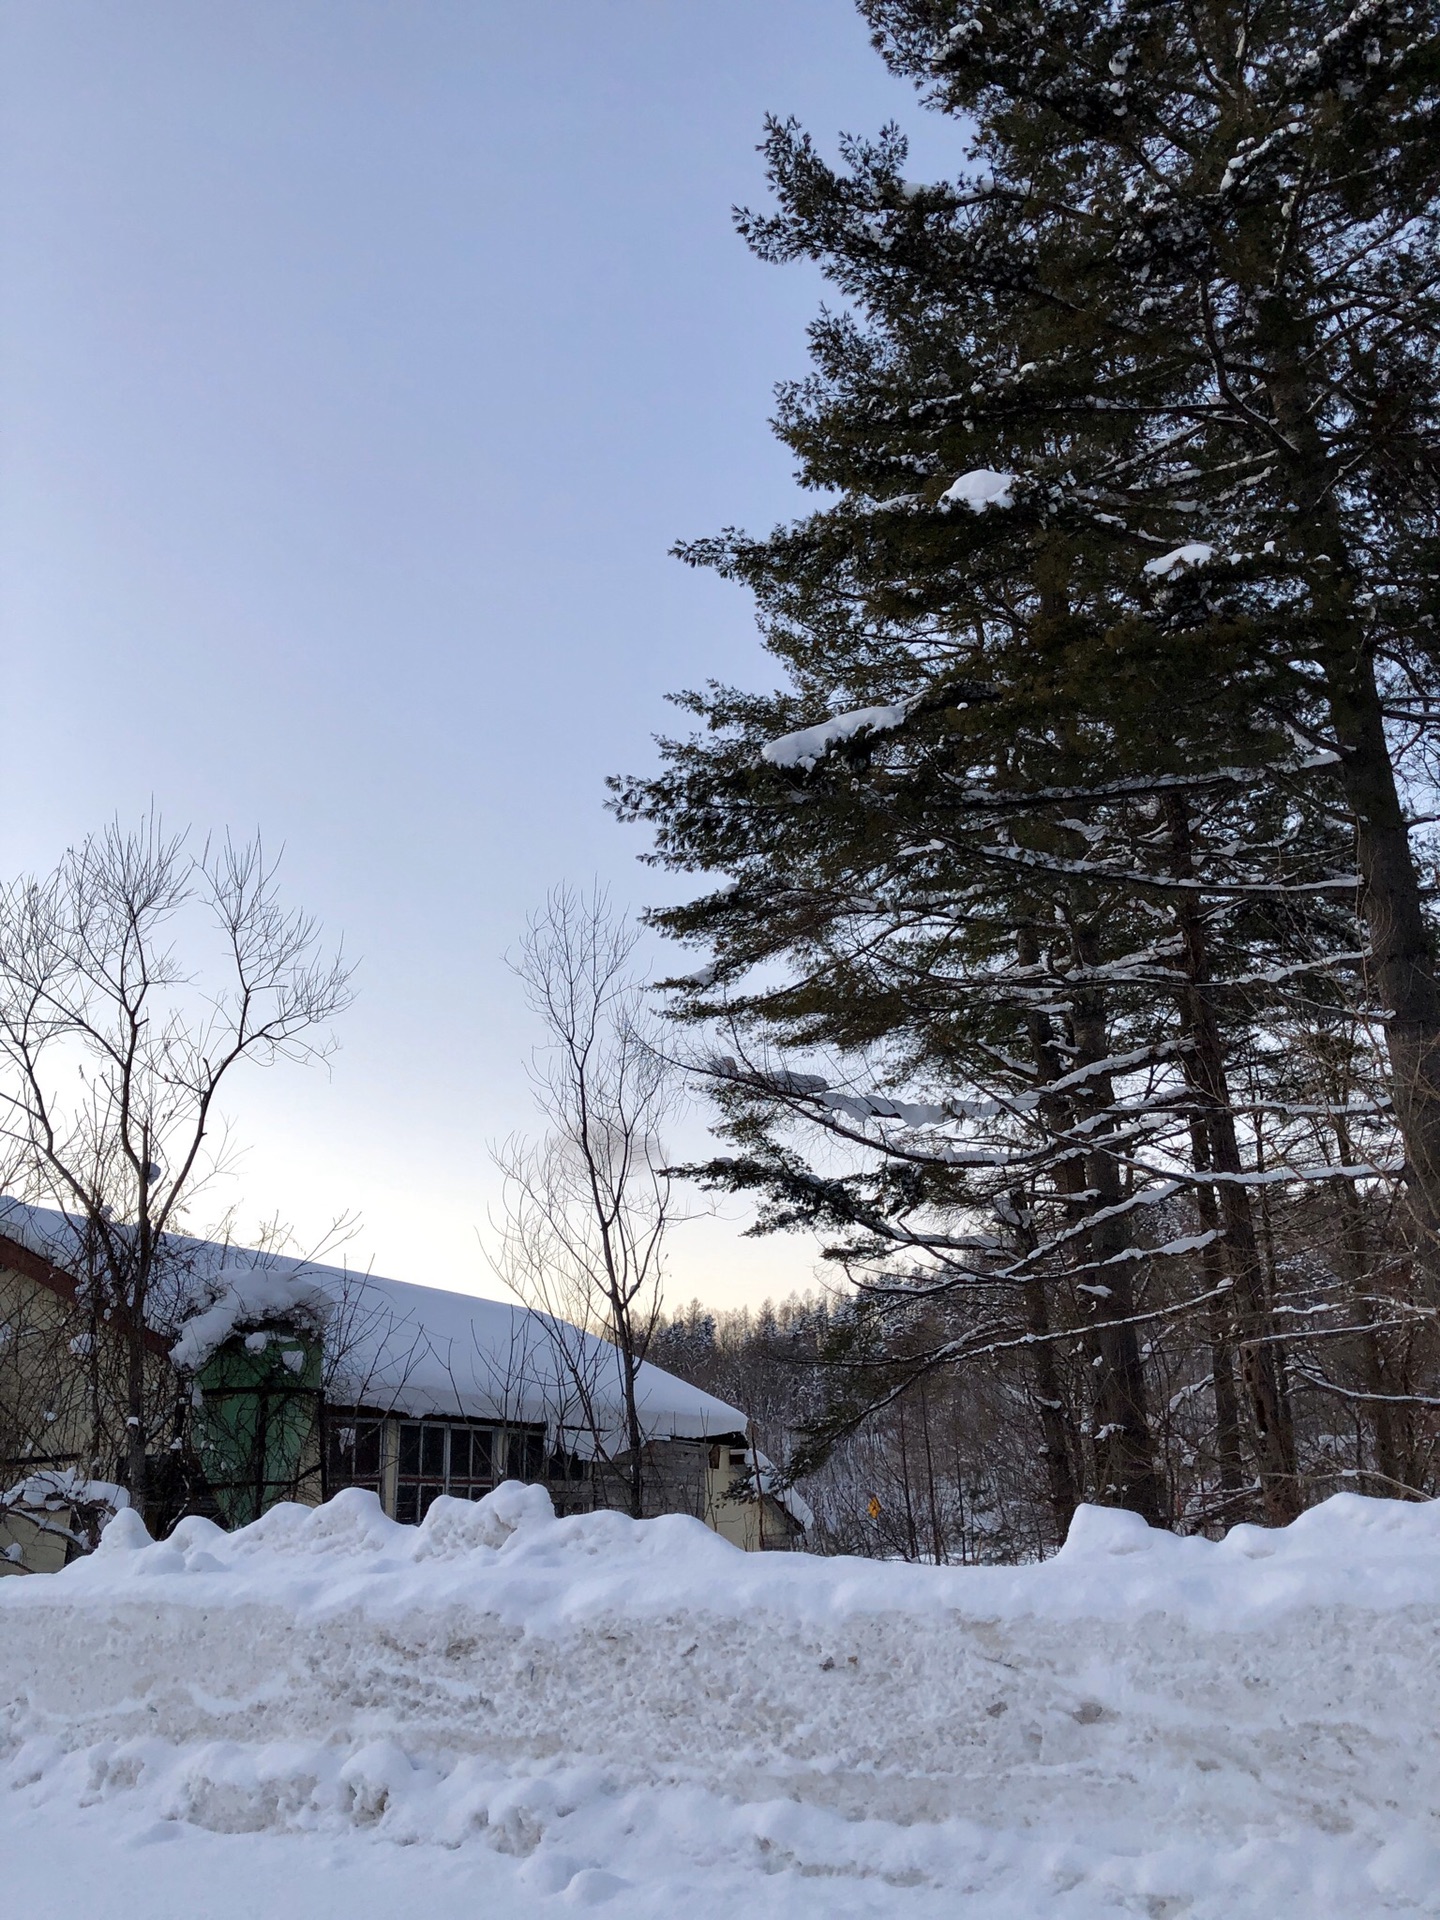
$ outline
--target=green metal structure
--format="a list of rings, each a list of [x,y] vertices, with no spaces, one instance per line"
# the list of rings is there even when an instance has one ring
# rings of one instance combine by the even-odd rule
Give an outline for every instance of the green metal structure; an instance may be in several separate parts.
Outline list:
[[[273,1504],[296,1497],[308,1452],[317,1450],[322,1389],[322,1353],[319,1339],[284,1326],[233,1335],[211,1355],[195,1376],[200,1399],[194,1414],[194,1437],[200,1461],[224,1523],[232,1529],[255,1520]]]

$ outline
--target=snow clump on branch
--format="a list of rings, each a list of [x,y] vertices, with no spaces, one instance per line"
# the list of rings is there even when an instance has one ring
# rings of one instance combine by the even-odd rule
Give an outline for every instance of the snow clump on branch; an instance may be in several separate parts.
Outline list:
[[[863,732],[880,733],[892,730],[903,724],[910,712],[911,702],[896,705],[868,707],[838,715],[810,727],[793,732],[766,744],[761,750],[761,758],[768,763],[783,768],[798,767],[809,770],[835,745],[849,740]]]
[[[980,512],[991,506],[1006,508],[1013,504],[1012,491],[1016,483],[1017,475],[981,467],[958,477],[940,497],[942,502],[954,502],[966,505],[974,512]]]
[[[1215,550],[1211,544],[1193,541],[1147,563],[1144,570],[1146,574],[1159,578],[1169,578],[1181,571],[1206,564],[1213,558]]]

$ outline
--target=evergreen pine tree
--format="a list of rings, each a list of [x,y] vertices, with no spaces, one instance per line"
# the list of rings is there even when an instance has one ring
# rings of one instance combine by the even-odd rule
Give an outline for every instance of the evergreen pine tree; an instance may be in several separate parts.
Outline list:
[[[816,375],[782,394],[779,423],[809,485],[839,491],[839,501],[759,542],[732,533],[686,553],[750,584],[796,692],[769,700],[715,691],[691,700],[710,737],[670,746],[670,772],[626,791],[621,805],[656,822],[662,860],[732,875],[734,886],[660,919],[714,948],[727,1018],[790,1044],[886,1048],[892,1085],[908,1073],[983,1095],[1028,1034],[1030,1089],[1080,1073],[1070,1089],[1027,1110],[1049,1118],[1047,1147],[1028,1162],[1028,1196],[1047,1183],[1060,1211],[1047,1245],[1082,1234],[1089,1254],[1068,1276],[1097,1339],[1094,1430],[1106,1436],[1098,1492],[1155,1512],[1148,1430],[1124,1266],[1138,1111],[1188,1127],[1193,1190],[1229,1267],[1250,1429],[1271,1514],[1294,1510],[1288,1407],[1224,1075],[1224,996],[1261,964],[1294,980],[1356,943],[1346,921],[1347,857],[1316,803],[1315,782],[1335,778],[1356,815],[1376,980],[1388,1003],[1397,1100],[1418,1192],[1427,1191],[1428,959],[1414,944],[1419,900],[1378,704],[1388,659],[1428,694],[1428,413],[1413,349],[1429,297],[1429,234],[1369,189],[1286,185],[1290,132],[1223,177],[1216,153],[1250,137],[1205,100],[1177,115],[1194,150],[1129,117],[1129,94],[1158,76],[1178,100],[1200,36],[1155,46],[1127,10],[1032,7],[971,61],[960,8],[872,8],[887,56],[934,81],[937,104],[977,115],[979,166],[955,185],[913,186],[899,135],[846,145],[847,172],[830,170],[793,126],[772,126],[767,143],[779,212],[741,223],[762,254],[817,258],[852,305],[812,330]],[[941,1245],[946,1234],[893,1225],[908,1204],[1009,1206],[1013,1231],[1030,1232],[1034,1205],[1007,1201],[1001,1162],[983,1192],[955,1180],[953,1143],[932,1154],[910,1142],[865,1195],[766,1148],[725,1176],[765,1185],[792,1211],[868,1234],[871,1249]],[[1333,482],[1314,496],[1316,448],[1290,458],[1272,300],[1251,283],[1268,235],[1287,246],[1303,200],[1317,238],[1306,299],[1335,302],[1344,234],[1368,233],[1377,253],[1357,309],[1325,322],[1313,422]],[[1191,812],[1223,792],[1239,812],[1241,858],[1195,849]],[[1295,40],[1288,13],[1236,57],[1272,88]],[[1185,1095],[1113,1083],[1116,1054],[1130,1065],[1184,1059]],[[1423,58],[1403,49],[1385,68],[1390,99],[1427,114]],[[1076,108],[1062,76],[1074,44],[1105,73]],[[1354,94],[1346,59],[1326,54],[1306,100]],[[1375,313],[1405,290],[1409,346],[1377,339]],[[783,987],[737,994],[745,969],[783,956],[792,968]],[[1216,1421],[1223,1430],[1229,1324],[1214,1322]],[[742,1090],[772,1097],[787,1084],[746,1074]],[[1391,190],[1404,173],[1387,132]]]
[[[1042,462],[1063,514],[1090,508],[1095,540],[1136,556],[1148,540],[1204,558],[1205,592],[1234,595],[1321,702],[1356,840],[1375,983],[1386,1012],[1394,1096],[1418,1219],[1429,1237],[1440,1227],[1440,1001],[1431,939],[1385,727],[1387,681],[1401,670],[1405,688],[1434,689],[1440,403],[1437,200],[1440,195],[1440,13],[1432,0],[1274,0],[1265,5],[1156,6],[1144,0],[861,0],[886,60],[924,88],[931,104],[975,126],[975,157],[989,169],[986,201],[951,218],[950,302],[1002,297],[1016,357],[1005,405],[1021,416],[1051,406],[1067,428],[1098,411],[1124,430],[1115,461]],[[775,235],[782,247],[803,244],[794,226]]]

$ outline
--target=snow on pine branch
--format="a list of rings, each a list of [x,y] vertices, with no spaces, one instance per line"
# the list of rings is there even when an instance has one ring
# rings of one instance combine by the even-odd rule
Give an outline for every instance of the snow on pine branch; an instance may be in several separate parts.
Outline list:
[[[1123,1076],[1175,1059],[1179,1043],[1162,1041],[1086,1062],[1042,1086],[1002,1097],[975,1099],[952,1098],[940,1103],[903,1101],[877,1093],[845,1093],[837,1090],[821,1075],[781,1067],[763,1071],[742,1065],[729,1055],[712,1055],[706,1069],[715,1076],[783,1097],[808,1100],[858,1120],[895,1120],[908,1129],[921,1130],[954,1121],[990,1119],[1032,1111],[1045,1096],[1077,1089],[1101,1076]],[[1029,1073],[1020,1062],[1017,1070]]]
[[[1400,1178],[1405,1170],[1403,1161],[1385,1165],[1365,1161],[1352,1164],[1336,1163],[1304,1167],[1284,1166],[1253,1172],[1225,1172],[1208,1169],[1202,1178],[1205,1184],[1254,1188],[1295,1183],[1315,1183],[1333,1180],[1352,1182],[1376,1179],[1388,1180]]]
[[[1013,504],[1013,489],[1017,480],[1017,474],[982,468],[960,475],[940,497],[942,503],[964,504],[973,512],[979,513],[990,507],[1007,508]]]
[[[1160,1245],[1148,1246],[1134,1245],[1107,1256],[1098,1266],[1113,1266],[1164,1257],[1176,1257],[1198,1252],[1222,1238],[1219,1229],[1208,1229],[1201,1232],[1179,1236]],[[1110,1289],[1093,1286],[1080,1289],[1097,1294],[1109,1295]]]
[[[1179,573],[1208,563],[1214,556],[1215,548],[1206,542],[1189,542],[1147,563],[1143,571],[1148,575],[1163,579],[1168,579]]]
[[[1035,1092],[1018,1093],[1009,1098],[951,1099],[941,1103],[926,1103],[897,1100],[877,1094],[846,1094],[826,1089],[814,1095],[824,1107],[862,1121],[871,1119],[896,1121],[904,1129],[918,1132],[959,1120],[984,1120],[1031,1111],[1039,1102],[1041,1095]]]
[[[1328,893],[1355,893],[1360,889],[1360,877],[1353,873],[1304,882],[1249,882],[1196,878],[1132,869],[1117,869],[1104,862],[1047,855],[1034,849],[991,843],[976,843],[975,853],[988,861],[1059,876],[1073,876],[1133,886],[1163,894],[1198,896],[1210,895],[1241,898],[1307,896]]]
[[[776,767],[810,769],[834,747],[864,733],[878,734],[894,730],[904,723],[912,709],[913,700],[894,705],[869,707],[837,715],[817,724],[780,737],[761,748],[761,759]]]
[[[871,1410],[883,1409],[903,1394],[919,1367],[928,1372],[948,1363],[970,1362],[1010,1352],[1060,1345],[1120,1328],[1132,1328],[1182,1320],[1213,1301],[1225,1298],[1233,1288],[1227,1279],[1214,1288],[1157,1307],[1140,1309],[1114,1318],[1087,1321],[1083,1327],[1063,1326],[1042,1330],[1000,1331],[987,1327],[943,1343],[918,1356],[907,1375],[871,1402]],[[862,1282],[866,1294],[883,1294],[883,1290]],[[895,1303],[900,1305],[902,1296],[896,1294]]]

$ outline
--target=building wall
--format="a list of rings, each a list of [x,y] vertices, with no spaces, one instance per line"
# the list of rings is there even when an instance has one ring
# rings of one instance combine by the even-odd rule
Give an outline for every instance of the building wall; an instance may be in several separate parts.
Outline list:
[[[0,1491],[42,1470],[73,1470],[85,1480],[115,1480],[118,1444],[124,1433],[124,1409],[117,1396],[124,1377],[125,1344],[119,1333],[76,1300],[67,1282],[33,1259],[25,1272],[14,1266],[0,1266]],[[0,1511],[0,1575],[56,1571],[85,1548],[71,1507],[52,1498],[43,1511]],[[156,1353],[150,1367],[158,1382],[164,1357]]]
[[[125,1341],[64,1290],[64,1276],[39,1277],[16,1266],[0,1266],[0,1491],[40,1466],[74,1467],[88,1478],[117,1479],[125,1424],[119,1393],[124,1373]],[[458,1420],[418,1423],[383,1413],[326,1408],[304,1456],[293,1497],[312,1506],[343,1484],[365,1484],[376,1490],[387,1513],[411,1522],[437,1490],[475,1498],[506,1477],[545,1484],[559,1513],[629,1506],[629,1489],[622,1465],[546,1459],[543,1428]],[[720,1443],[676,1439],[653,1442],[645,1451],[645,1513],[688,1513],[746,1551],[793,1546],[799,1531],[775,1500],[738,1497],[747,1483],[749,1456],[739,1435]],[[403,1471],[402,1455],[417,1425],[444,1427],[448,1436],[439,1476]],[[179,1383],[158,1341],[149,1362],[155,1405],[174,1404]],[[28,1526],[22,1542],[26,1565],[66,1554],[63,1534],[51,1538]],[[160,1488],[175,1458],[166,1453],[154,1463],[158,1505],[146,1518],[164,1526],[174,1517]],[[363,1463],[337,1452],[336,1437],[347,1431],[374,1436],[375,1445]],[[0,1552],[19,1537],[0,1533]],[[187,1509],[195,1510],[193,1486],[184,1503]],[[482,1461],[480,1436],[489,1435]]]
[[[376,1491],[387,1514],[409,1522],[423,1516],[425,1501],[442,1492],[475,1499],[504,1478],[523,1478],[546,1486],[559,1515],[602,1508],[628,1510],[630,1489],[623,1463],[586,1463],[543,1458],[544,1432],[539,1427],[503,1428],[490,1423],[453,1420],[410,1421],[362,1410],[329,1408],[326,1487],[360,1484]],[[784,1508],[768,1495],[761,1501],[742,1496],[751,1481],[752,1456],[744,1444],[672,1439],[648,1445],[642,1484],[646,1515],[689,1513],[744,1551],[792,1549],[804,1536]],[[425,1430],[445,1429],[444,1448],[437,1447],[431,1471],[415,1470],[416,1428],[425,1449]],[[488,1435],[488,1471],[482,1474],[466,1434]],[[316,1475],[298,1495],[307,1505],[321,1498]],[[458,1453],[464,1472],[452,1472]]]
[[[72,1546],[67,1536],[70,1517],[68,1508],[37,1517],[17,1512],[0,1512],[0,1576],[59,1571],[66,1563]],[[18,1548],[18,1559],[12,1552]]]
[[[74,1302],[29,1275],[0,1268],[0,1475],[9,1470],[7,1485],[30,1465],[90,1465],[83,1457],[90,1448],[95,1425],[90,1359],[82,1350],[89,1336],[89,1318]],[[106,1382],[115,1369],[103,1351],[94,1371]],[[115,1414],[103,1385],[99,1394],[102,1420]],[[119,1343],[106,1330],[101,1342],[118,1348]]]
[[[701,1517],[728,1541],[746,1551],[792,1550],[803,1542],[803,1531],[784,1507],[767,1493],[757,1500],[749,1492],[754,1480],[756,1462],[750,1448],[726,1443],[708,1448],[705,1507]]]
[[[11,1265],[0,1266],[0,1489],[39,1466],[74,1467],[88,1478],[117,1479],[122,1456],[125,1427],[126,1342],[119,1327],[76,1299],[64,1276],[41,1277],[45,1264],[33,1259],[27,1271]],[[161,1431],[161,1411],[174,1405],[177,1381],[162,1342],[147,1333],[146,1380],[152,1427]]]

